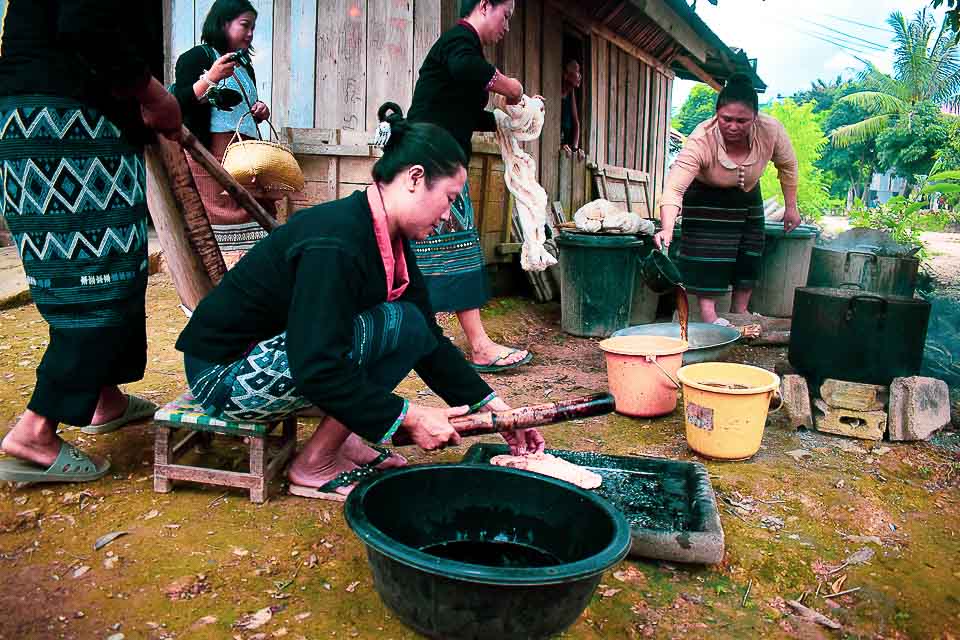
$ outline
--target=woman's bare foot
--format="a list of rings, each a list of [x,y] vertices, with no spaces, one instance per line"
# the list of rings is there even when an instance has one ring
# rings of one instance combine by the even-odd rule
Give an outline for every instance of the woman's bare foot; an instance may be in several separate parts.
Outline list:
[[[529,352],[528,350],[520,350],[512,351],[512,348],[495,343],[491,340],[487,340],[482,344],[478,346],[472,346],[471,353],[471,360],[474,364],[481,365],[491,365],[502,366],[514,364],[526,358]]]
[[[0,448],[4,453],[19,459],[34,463],[43,467],[49,467],[57,457],[62,445],[62,441],[56,434],[57,423],[30,410],[26,410],[14,427],[3,439]]]
[[[342,473],[358,469],[357,465],[343,456],[338,452],[330,454],[312,456],[310,462],[303,460],[303,456],[299,456],[293,460],[287,474],[289,481],[296,485],[314,488],[319,488]],[[355,485],[349,485],[336,488],[332,491],[345,496],[349,494]]]
[[[123,415],[126,411],[130,401],[129,396],[120,391],[119,387],[113,386],[102,388],[95,412],[91,420],[90,425],[95,426],[101,425],[116,419]]]
[[[357,434],[351,434],[344,443],[340,449],[339,454],[357,465],[364,465],[368,464],[380,456],[380,452],[370,447]],[[408,463],[404,457],[396,452],[391,452],[391,456],[379,464],[376,468],[382,470],[404,466]]]

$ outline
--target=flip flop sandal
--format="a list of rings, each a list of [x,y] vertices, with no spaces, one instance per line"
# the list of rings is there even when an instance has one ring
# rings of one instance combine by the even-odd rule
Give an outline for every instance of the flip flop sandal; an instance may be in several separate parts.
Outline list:
[[[128,406],[121,416],[101,425],[88,425],[81,428],[82,433],[95,435],[108,433],[116,430],[132,422],[152,417],[158,409],[157,405],[147,400],[128,393]]]
[[[521,351],[520,349],[510,349],[500,357],[487,364],[483,365],[471,363],[473,367],[477,372],[484,373],[494,373],[513,369],[528,363],[533,359],[533,354],[528,352],[526,356],[520,360],[516,362],[508,364],[496,364]]]
[[[0,460],[0,480],[15,482],[33,483],[52,482],[86,482],[96,480],[107,474],[110,468],[110,462],[104,459],[99,466],[86,454],[67,442],[63,441],[56,459],[47,469],[31,462],[14,458]]]
[[[358,464],[359,468],[372,468],[380,471],[384,469],[379,469],[379,465],[383,463],[394,455],[402,457],[386,448],[375,445],[367,445],[379,453],[377,457],[369,462]]]
[[[345,502],[347,495],[336,492],[337,488],[349,486],[380,472],[372,466],[361,467],[348,471],[342,472],[320,487],[312,487],[290,483],[288,490],[289,494],[307,498],[327,500],[335,502]]]

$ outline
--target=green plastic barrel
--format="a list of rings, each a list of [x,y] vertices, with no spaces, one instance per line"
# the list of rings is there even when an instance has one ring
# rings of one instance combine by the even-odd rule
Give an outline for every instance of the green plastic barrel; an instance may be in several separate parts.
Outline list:
[[[765,230],[765,245],[760,278],[752,294],[749,307],[751,311],[765,316],[785,318],[792,316],[795,290],[806,285],[812,252],[819,232],[817,228],[810,225],[801,225],[789,233],[784,233],[783,222],[767,222]]]
[[[811,256],[819,231],[814,225],[801,225],[786,235],[783,229],[783,222],[765,223],[765,244],[760,277],[751,297],[749,308],[752,312],[771,317],[791,317],[795,290],[806,285]],[[673,239],[669,252],[671,259],[679,260],[681,229],[679,224],[675,227]],[[729,311],[731,295],[728,293],[718,299],[717,310],[724,313]],[[690,296],[690,321],[699,321],[695,296]]]
[[[602,235],[579,233],[561,233],[557,239],[561,277],[561,326],[564,331],[573,335],[605,337],[629,325],[639,252],[645,244],[634,236]]]

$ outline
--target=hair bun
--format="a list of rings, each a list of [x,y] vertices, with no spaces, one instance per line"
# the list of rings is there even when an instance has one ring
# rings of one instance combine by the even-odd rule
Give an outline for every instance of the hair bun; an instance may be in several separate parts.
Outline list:
[[[401,107],[393,102],[384,102],[379,108],[377,112],[378,122],[389,122],[391,125],[404,119],[404,115]]]
[[[748,87],[753,90],[753,83],[751,78],[747,74],[740,72],[736,72],[728,77],[725,83],[726,87],[734,86],[741,87]]]

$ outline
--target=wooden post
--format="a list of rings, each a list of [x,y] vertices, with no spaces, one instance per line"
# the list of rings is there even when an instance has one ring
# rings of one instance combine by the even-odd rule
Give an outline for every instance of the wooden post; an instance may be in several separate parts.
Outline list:
[[[155,454],[155,466],[154,491],[160,493],[168,493],[172,491],[172,482],[165,474],[162,469],[166,465],[171,464],[171,436],[172,428],[161,423],[155,423],[156,435],[154,452]]]
[[[160,137],[157,144],[175,198],[180,208],[190,242],[212,283],[215,287],[226,272],[226,266],[212,230],[207,213],[180,144]]]
[[[184,306],[191,310],[195,309],[197,304],[214,286],[190,241],[184,218],[172,189],[163,161],[160,156],[161,150],[155,145],[151,145],[146,148],[147,192],[148,208],[153,219],[176,290]]]

